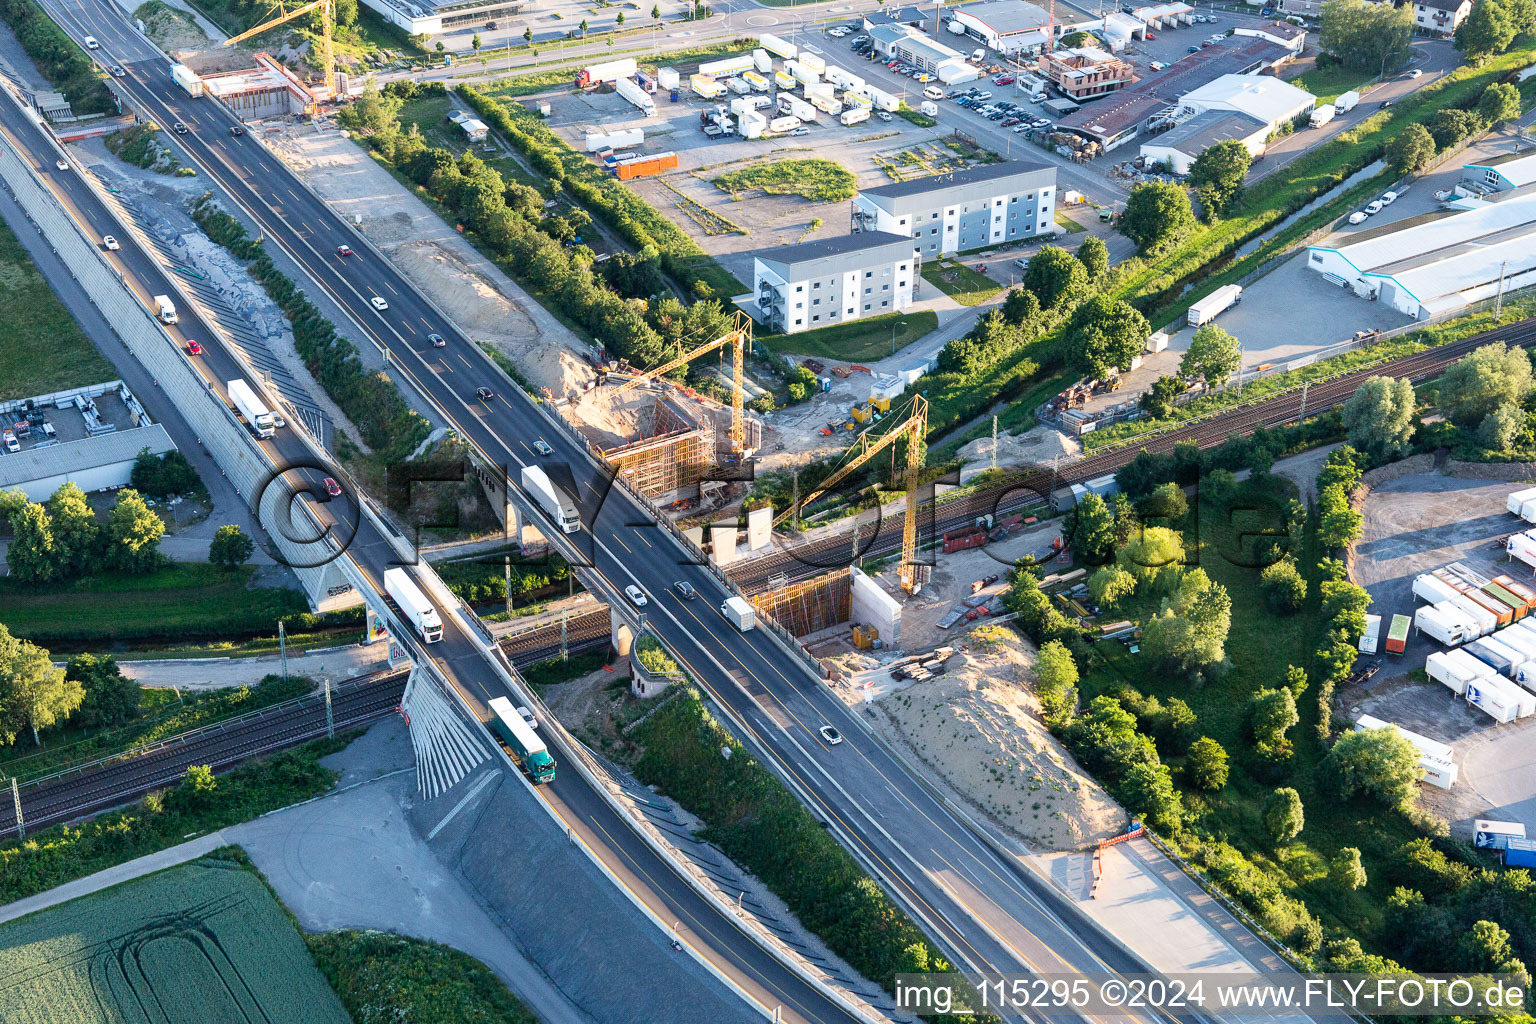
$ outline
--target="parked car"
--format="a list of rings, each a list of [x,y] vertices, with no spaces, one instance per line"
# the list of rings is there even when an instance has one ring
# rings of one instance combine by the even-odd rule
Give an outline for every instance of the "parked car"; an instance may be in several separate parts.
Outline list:
[[[893,119],[891,113],[884,111],[879,111],[878,114],[879,119],[884,122],[889,122]]]
[[[1163,70],[1168,66],[1166,63],[1159,61],[1153,61],[1149,66],[1150,70],[1154,72],[1159,72]]]
[[[21,449],[20,444],[14,433],[7,429],[0,438],[3,439],[3,444],[7,452],[12,453],[18,453]]]
[[[1362,211],[1357,211],[1350,214],[1347,222],[1352,225],[1357,225],[1367,220],[1368,214]]]
[[[1380,201],[1383,206],[1390,206],[1399,197],[1399,193],[1395,191],[1387,191],[1382,194]]]
[[[810,134],[809,129],[803,126],[799,126],[790,130],[789,135],[796,137],[804,136]]]
[[[1186,48],[1188,53],[1199,53],[1202,47],[1198,45],[1191,45]]]
[[[1379,200],[1372,202],[1365,207],[1365,211],[1368,216],[1373,216],[1378,213],[1384,208],[1384,204]]]

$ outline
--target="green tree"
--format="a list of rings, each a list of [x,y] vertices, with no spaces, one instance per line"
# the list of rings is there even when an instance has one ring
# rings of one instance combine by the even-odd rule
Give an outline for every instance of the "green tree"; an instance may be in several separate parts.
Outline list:
[[[1440,384],[1438,405],[1447,417],[1459,425],[1468,426],[1478,423],[1497,408],[1506,404],[1521,405],[1531,393],[1533,379],[1530,361],[1524,349],[1508,347],[1501,341],[1478,348],[1447,367]]]
[[[1209,792],[1220,791],[1226,784],[1229,772],[1229,761],[1228,754],[1218,741],[1207,737],[1201,737],[1191,744],[1184,768],[1185,776],[1194,788]]]
[[[588,31],[589,27],[587,19],[583,18],[579,26],[583,39],[584,39]]]
[[[11,513],[9,519],[12,535],[7,554],[7,560],[11,575],[20,582],[34,585],[48,582],[58,577],[59,568],[49,516],[43,505],[27,502]]]
[[[1132,190],[1120,222],[1120,231],[1136,243],[1139,253],[1145,255],[1163,251],[1179,243],[1194,229],[1196,223],[1186,191],[1180,186],[1163,182],[1149,182],[1137,186]]]
[[[1379,456],[1391,458],[1399,455],[1409,447],[1414,428],[1413,419],[1416,407],[1416,399],[1413,385],[1405,378],[1374,376],[1365,380],[1356,391],[1342,406],[1341,414],[1351,445]]]
[[[443,41],[440,40],[435,43],[435,48],[438,53],[442,53],[445,49],[445,45]]]
[[[343,113],[343,122],[368,134],[388,134],[398,131],[399,125],[398,117],[404,101],[402,97],[382,92],[374,78],[369,77],[359,98]]]
[[[80,487],[72,481],[61,486],[50,499],[47,506],[53,540],[53,548],[60,577],[72,577],[89,571],[94,568],[98,556],[99,530],[95,515]]]
[[[89,653],[82,653],[70,657],[66,667],[66,676],[80,685],[83,691],[83,702],[73,718],[86,727],[99,727],[105,725],[120,725],[137,716],[139,711],[139,686],[123,675],[115,659],[109,655],[101,656]]]
[[[1518,408],[1510,404],[1503,404],[1488,414],[1479,425],[1477,434],[1479,442],[1483,447],[1492,451],[1504,451],[1510,449],[1525,426],[1525,417]]]
[[[1151,332],[1146,318],[1127,302],[1099,295],[1081,304],[1074,313],[1068,333],[1075,361],[1089,376],[1101,379],[1111,376],[1116,370],[1125,371],[1142,351]]]
[[[1202,569],[1195,568],[1183,575],[1177,591],[1161,612],[1148,620],[1143,629],[1142,647],[1152,661],[1167,669],[1193,675],[1218,665],[1225,659],[1224,645],[1231,623],[1231,599],[1224,587],[1211,581]],[[1151,535],[1158,528],[1150,528],[1144,532]]]
[[[1086,271],[1090,281],[1096,280],[1107,271],[1109,264],[1108,250],[1104,242],[1095,235],[1087,235],[1079,246],[1075,255]]]
[[[1161,375],[1153,382],[1152,386],[1139,397],[1138,405],[1150,418],[1163,419],[1171,416],[1176,407],[1176,399],[1185,392],[1186,386],[1182,377],[1177,375]]]
[[[1429,130],[1419,123],[1411,123],[1404,128],[1386,144],[1384,156],[1393,173],[1402,176],[1416,171],[1426,164],[1436,151],[1435,141]]]
[[[1304,808],[1299,794],[1294,788],[1284,787],[1274,790],[1266,799],[1263,810],[1263,821],[1267,832],[1276,845],[1289,843],[1304,827]]]
[[[48,651],[27,641],[14,638],[4,626],[0,624],[0,743],[11,745],[22,731],[31,731],[35,744],[40,745],[39,732],[72,714],[82,703],[85,694],[79,682],[68,678],[65,669],[54,667]]]
[[[1057,640],[1049,640],[1040,647],[1036,663],[1037,691],[1046,720],[1058,720],[1071,712],[1076,703],[1079,675],[1075,660],[1066,646]]]
[[[209,563],[230,572],[246,563],[250,558],[254,550],[254,544],[251,538],[243,533],[237,525],[227,524],[218,528],[209,546]]]
[[[1052,309],[1071,304],[1088,289],[1089,275],[1084,265],[1059,246],[1045,245],[1028,260],[1022,281],[1023,286],[1034,293],[1043,308]]]
[[[1101,565],[1113,559],[1116,539],[1113,519],[1103,499],[1090,491],[1077,504],[1064,524],[1064,531],[1074,552],[1080,560],[1092,565]]]
[[[1336,484],[1323,489],[1319,496],[1320,515],[1317,536],[1325,548],[1334,549],[1346,547],[1361,535],[1363,524],[1363,516],[1351,506],[1341,486]]]
[[[178,794],[191,806],[207,806],[217,789],[217,780],[210,765],[188,765],[182,784],[178,789]]]
[[[1346,847],[1339,850],[1331,860],[1329,868],[1329,881],[1338,887],[1350,891],[1358,890],[1367,884],[1367,876],[1362,863],[1360,849],[1353,847]]]
[[[1260,574],[1260,586],[1268,606],[1275,613],[1285,615],[1293,614],[1301,608],[1307,592],[1307,582],[1299,571],[1293,558],[1289,555],[1265,567]]]
[[[119,491],[118,500],[108,515],[107,532],[108,543],[107,560],[113,567],[127,572],[140,573],[153,571],[160,564],[158,545],[165,531],[164,522],[150,510],[138,492],[129,487]]]
[[[1250,724],[1256,743],[1262,747],[1277,749],[1287,742],[1286,732],[1300,721],[1294,697],[1290,690],[1264,688],[1256,692],[1250,699]]]
[[[1516,86],[1509,83],[1495,82],[1486,88],[1478,103],[1478,113],[1482,120],[1493,128],[1506,122],[1518,119],[1521,113],[1521,104],[1519,92]]]
[[[5,491],[0,491],[0,518],[8,523],[11,515],[30,502],[27,493],[18,488]]]
[[[1131,766],[1122,785],[1118,789],[1118,794],[1124,804],[1145,821],[1164,832],[1177,832],[1181,826],[1182,802],[1174,788],[1168,768],[1161,764],[1144,761]]]
[[[1477,134],[1487,127],[1478,113],[1457,108],[1442,108],[1434,113],[1428,123],[1427,127],[1437,146],[1442,150],[1450,147],[1468,137]]]
[[[1285,688],[1290,691],[1295,699],[1299,701],[1309,684],[1305,668],[1294,665],[1288,665],[1286,671]]]
[[[1224,329],[1214,324],[1207,324],[1198,328],[1181,360],[1179,375],[1188,381],[1201,380],[1207,389],[1225,384],[1241,364],[1241,346],[1238,340]]]
[[[1141,501],[1140,518],[1144,523],[1156,521],[1154,525],[1164,525],[1176,530],[1181,528],[1189,511],[1188,501],[1183,488],[1173,481],[1166,481],[1155,488]]]
[[[1164,527],[1145,527],[1121,546],[1116,556],[1119,564],[1134,576],[1139,583],[1149,581],[1165,568],[1179,568],[1185,561],[1184,540],[1178,532]]]
[[[473,35],[471,42],[472,49],[477,53],[481,49],[482,43],[481,37],[477,33]]]
[[[1395,728],[1383,728],[1347,732],[1338,739],[1321,764],[1324,777],[1330,780],[1335,791],[1345,799],[1360,795],[1368,796],[1390,806],[1401,807],[1410,803],[1415,792],[1415,784],[1420,777],[1418,749]]]
[[[1117,565],[1108,565],[1099,569],[1090,576],[1088,584],[1090,596],[1094,604],[1104,609],[1113,609],[1122,601],[1134,594],[1136,587],[1136,578]]]
[[[1347,66],[1366,70],[1382,75],[1401,66],[1409,54],[1413,27],[1413,9],[1408,6],[1401,8],[1370,3],[1365,0],[1326,0],[1321,9],[1321,46]]]
[[[1455,43],[1465,51],[1469,63],[1477,64],[1506,51],[1518,33],[1517,25],[1502,2],[1495,1],[1474,4],[1472,10],[1455,32]]]
[[[1244,181],[1251,165],[1251,154],[1242,142],[1229,139],[1210,145],[1200,153],[1190,167],[1189,182],[1196,190],[1209,221],[1222,215],[1241,195]]]
[[[654,5],[650,12],[652,20],[659,22],[661,19],[661,13],[659,9],[659,5]]]
[[[1002,317],[1011,324],[1020,325],[1034,322],[1040,316],[1041,306],[1035,294],[1026,288],[1018,287],[1009,291],[1001,308]]]
[[[1158,740],[1167,751],[1176,754],[1191,749],[1197,726],[1197,718],[1187,702],[1180,698],[1174,697],[1164,702],[1161,711],[1154,723],[1154,729]]]

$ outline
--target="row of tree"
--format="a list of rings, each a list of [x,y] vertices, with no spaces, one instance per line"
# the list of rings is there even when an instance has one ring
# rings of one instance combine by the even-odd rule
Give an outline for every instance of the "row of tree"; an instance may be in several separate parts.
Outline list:
[[[1479,98],[1476,108],[1471,110],[1449,107],[1436,110],[1424,124],[1413,123],[1406,126],[1387,143],[1382,157],[1395,174],[1404,175],[1420,170],[1438,153],[1491,128],[1518,119],[1521,113],[1521,101],[1518,88],[1512,83],[1495,82],[1487,86]]]
[[[14,636],[0,623],[0,747],[14,744],[18,737],[29,733],[37,744],[41,731],[69,720],[88,727],[120,724],[139,714],[138,686],[122,676],[114,659],[90,654],[75,655],[63,668],[54,665],[49,650]]]
[[[8,521],[13,535],[6,555],[12,576],[23,583],[38,584],[74,578],[106,569],[131,573],[150,573],[163,563],[158,547],[165,529],[163,521],[149,509],[140,493],[131,488],[121,489],[103,527],[79,486],[70,481],[59,488],[46,504],[33,503],[19,490],[0,493],[0,512]]]

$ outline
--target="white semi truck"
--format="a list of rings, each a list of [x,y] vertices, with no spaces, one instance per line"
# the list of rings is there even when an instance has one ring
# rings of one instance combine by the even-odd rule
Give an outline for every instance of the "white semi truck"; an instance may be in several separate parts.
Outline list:
[[[425,643],[436,643],[442,639],[442,622],[435,608],[411,578],[404,568],[397,567],[385,570],[384,577],[386,592],[406,618],[415,628]]]
[[[231,402],[245,420],[248,427],[253,435],[262,439],[270,438],[274,435],[276,423],[273,413],[268,409],[255,392],[245,381],[236,379],[226,382],[227,391]]]
[[[579,515],[573,500],[555,485],[539,466],[527,466],[522,469],[521,482],[523,489],[528,492],[545,512],[566,534],[578,532],[581,525]]]
[[[173,81],[190,96],[196,98],[203,96],[204,88],[202,81],[191,69],[180,63],[171,65]]]

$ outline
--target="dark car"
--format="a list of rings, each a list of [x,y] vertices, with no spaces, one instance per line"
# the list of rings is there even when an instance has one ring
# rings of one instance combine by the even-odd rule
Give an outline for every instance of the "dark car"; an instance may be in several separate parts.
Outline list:
[[[428,340],[432,347],[439,348],[446,347],[446,339],[442,336],[436,333],[428,334]]]
[[[244,128],[239,125],[232,125],[229,130],[229,135],[236,137],[243,136],[245,132]]]
[[[125,77],[125,71],[121,66],[113,65],[110,69],[110,73],[115,77]]]
[[[185,124],[179,121],[173,123],[173,130],[176,134],[181,135],[188,134],[189,130]]]
[[[476,397],[483,401],[489,401],[494,397],[494,393],[489,387],[479,387],[476,391]]]
[[[692,585],[685,581],[678,581],[673,584],[673,588],[683,600],[691,601],[695,599],[697,595],[697,591]]]

